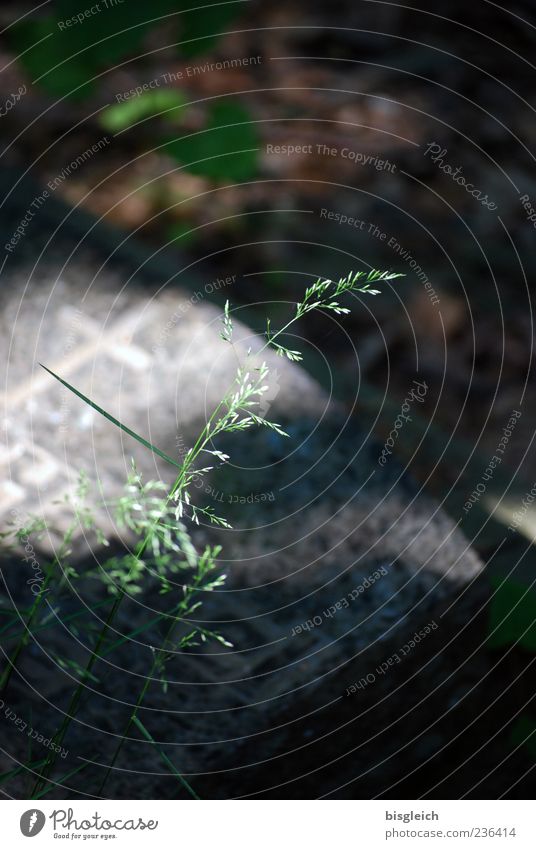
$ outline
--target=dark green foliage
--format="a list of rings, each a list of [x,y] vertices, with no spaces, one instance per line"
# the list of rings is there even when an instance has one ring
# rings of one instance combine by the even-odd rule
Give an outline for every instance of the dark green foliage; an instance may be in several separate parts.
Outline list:
[[[536,591],[525,587],[511,580],[492,579],[495,591],[491,602],[489,627],[490,631],[489,641],[492,648],[501,648],[513,644],[533,652],[536,651]]]
[[[210,109],[208,123],[204,130],[181,138],[171,138],[166,147],[167,152],[194,173],[217,180],[243,181],[251,178],[256,173],[258,138],[248,112],[239,104],[233,101],[226,100],[215,104]]]
[[[191,57],[212,47],[220,35],[240,12],[240,4],[235,2],[214,3],[196,7],[183,14],[181,21],[181,37],[182,43],[180,49],[183,56]],[[194,5],[183,3],[185,7]]]
[[[101,10],[69,25],[66,23],[89,9],[86,0],[56,0],[54,14],[18,23],[11,30],[12,43],[19,53],[19,59],[33,80],[37,80],[52,96],[82,98],[92,91],[96,75],[129,57],[135,56],[143,51],[143,42],[147,33],[162,21],[170,17],[177,24],[177,40],[187,42],[179,49],[182,54],[189,57],[209,48],[240,10],[240,4],[233,2],[221,5],[191,7],[192,3],[173,0],[152,0],[150,5],[125,0],[117,5],[101,6]]]

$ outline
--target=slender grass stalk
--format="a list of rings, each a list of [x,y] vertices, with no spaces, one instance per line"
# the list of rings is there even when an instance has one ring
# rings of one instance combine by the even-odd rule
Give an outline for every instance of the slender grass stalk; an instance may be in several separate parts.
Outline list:
[[[114,767],[132,726],[136,722],[138,712],[142,705],[150,685],[153,681],[155,675],[162,663],[160,655],[165,655],[168,646],[172,641],[175,629],[180,621],[179,614],[185,615],[188,611],[191,599],[199,589],[204,589],[201,585],[202,577],[197,576],[197,580],[185,588],[185,596],[179,604],[175,616],[173,616],[160,647],[155,653],[151,667],[145,679],[132,712],[124,728],[109,765],[106,771],[98,791],[98,795],[102,794],[105,785]]]
[[[129,642],[132,637],[135,637],[144,632],[157,625],[165,619],[178,616],[180,604],[170,613],[160,614],[117,640],[102,651],[101,656],[106,657],[119,647],[127,642]]]
[[[191,786],[177,769],[170,759],[156,742],[150,733],[138,718],[134,716],[133,722],[138,728],[146,739],[153,744],[161,758],[171,771],[179,780],[182,785],[195,800],[200,800],[200,798],[195,792]]]
[[[56,746],[61,746],[66,733],[79,705],[86,679],[92,672],[93,667],[100,656],[100,651],[109,628],[112,624],[126,593],[121,588],[115,599],[97,639],[96,645],[92,651],[82,677],[74,691],[60,727],[54,736],[53,741]],[[57,752],[51,750],[41,776],[36,782],[33,793],[38,792],[53,768],[56,760]],[[139,545],[135,553],[136,560],[141,558],[149,542],[150,538],[149,533]]]
[[[21,635],[18,643],[11,657],[6,658],[7,664],[0,678],[0,692],[4,691],[7,687],[12,673],[16,666],[20,654],[28,643],[32,634],[31,629],[32,624],[41,606],[42,601],[46,593],[52,578],[52,569],[50,569],[39,592],[36,596],[31,608],[25,624],[25,630]]]
[[[81,618],[89,613],[109,604],[109,598],[108,598],[98,603],[87,609],[80,610],[63,618],[61,623],[66,624]],[[54,627],[56,624],[55,618],[32,629],[32,634],[36,634]],[[25,632],[18,632],[12,635],[8,635],[6,639],[20,639]],[[7,629],[0,630],[0,635],[4,633]],[[14,621],[10,626],[16,624]]]
[[[124,598],[127,593],[120,587],[119,591],[100,632],[81,679],[74,691],[63,720],[53,739],[56,746],[61,746],[71,722],[73,720],[81,698],[86,678],[90,676],[94,666],[101,655],[101,650],[108,631],[112,624]],[[48,757],[41,775],[37,780],[33,790],[34,794],[40,790],[54,766],[58,753],[52,750]],[[147,532],[144,538],[138,545],[135,552],[135,560],[141,559],[151,539],[151,535],[158,524],[160,519],[156,518],[152,527]],[[176,479],[166,498],[166,504],[171,500],[182,478],[180,473]]]
[[[0,785],[13,778],[17,776],[22,772],[26,770],[37,769],[46,763],[46,759],[44,758],[40,760],[32,763],[30,759],[27,763],[20,766],[0,775]]]
[[[124,595],[118,595],[114,602],[106,620],[105,624],[99,635],[96,645],[92,652],[81,679],[74,691],[62,723],[52,740],[55,746],[61,746],[63,742],[65,735],[78,707],[83,690],[86,678],[91,674],[93,667],[99,656],[100,650],[106,631],[114,619],[122,599]],[[47,759],[44,767],[34,786],[32,793],[32,798],[35,798],[35,794],[39,792],[42,788],[55,764],[57,752],[51,751]]]
[[[33,740],[30,734],[28,738],[28,749],[27,762],[31,762],[33,759]],[[33,729],[33,712],[31,704],[29,707],[29,715],[30,725]],[[32,786],[31,785],[31,780],[28,781],[28,787]]]
[[[0,615],[11,620],[0,630],[0,634],[10,627],[12,623],[20,621],[20,613],[27,614],[31,608],[31,605],[29,609],[21,608],[18,612],[14,612],[13,607],[0,607]]]
[[[33,632],[31,626],[41,610],[43,602],[55,573],[56,567],[61,567],[62,560],[69,554],[69,544],[76,527],[76,521],[68,527],[64,535],[61,545],[52,562],[48,564],[44,581],[32,605],[29,610],[28,617],[24,626],[24,630],[18,637],[19,641],[11,658],[7,659],[7,665],[0,677],[0,692],[7,688],[12,673],[15,667],[20,654],[27,645]],[[18,534],[24,534],[24,530],[20,530]],[[4,626],[0,634],[7,630]],[[61,587],[62,581],[60,580],[58,587]],[[65,569],[62,576],[65,578]]]
[[[80,772],[88,766],[88,762],[85,762],[67,773],[56,782],[50,783],[38,792],[31,796],[32,799],[40,799],[56,788],[63,786],[64,782],[76,774]]]
[[[156,665],[154,662],[144,682],[133,710],[124,728],[120,739],[97,792],[97,795],[101,795],[119,756],[132,726],[138,719],[137,714],[144,700],[151,683],[152,677],[156,670]]]

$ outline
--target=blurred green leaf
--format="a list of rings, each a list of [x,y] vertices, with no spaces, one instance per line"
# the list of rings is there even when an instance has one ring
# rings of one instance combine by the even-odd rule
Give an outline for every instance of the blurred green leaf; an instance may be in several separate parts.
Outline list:
[[[112,105],[101,113],[100,122],[103,128],[109,132],[116,132],[127,129],[141,120],[158,115],[172,109],[182,109],[186,101],[185,97],[177,90],[161,90],[146,92],[129,100]],[[170,118],[169,112],[163,117]]]
[[[241,11],[242,3],[226,3],[217,5],[199,6],[194,9],[190,8],[181,15],[181,40],[185,42],[180,45],[180,52],[182,56],[191,57],[208,50],[225,30],[227,26]],[[183,5],[192,5],[190,2]]]
[[[11,39],[14,47],[21,54],[19,60],[32,80],[38,80],[39,84],[50,94],[57,97],[70,96],[74,99],[80,99],[90,94],[92,89],[91,80],[93,73],[87,57],[81,56],[71,59],[74,49],[67,39],[59,37],[55,18],[48,17],[43,19],[23,21],[12,29]]]
[[[499,648],[514,644],[531,651],[536,651],[536,595],[535,591],[513,581],[496,578],[491,578],[495,591],[491,602],[489,622],[490,635],[489,643],[492,648]]]
[[[212,106],[207,127],[202,131],[183,138],[172,138],[167,145],[167,152],[177,160],[185,165],[190,172],[217,180],[241,181],[246,180],[255,175],[257,169],[258,137],[247,110],[236,102],[226,101]]]
[[[115,62],[140,49],[146,32],[153,26],[151,19],[172,10],[173,3],[155,0],[149,12],[145,6],[126,1],[121,4],[108,8],[102,7],[99,13],[85,17],[81,23],[77,22],[71,26],[65,27],[65,22],[80,14],[84,14],[88,7],[87,0],[60,0],[57,4],[57,29],[70,47],[71,55],[82,50],[86,62],[95,72],[112,66]],[[64,28],[60,29],[61,22]]]
[[[75,99],[80,99],[90,94],[93,88],[93,78],[100,72],[111,67],[124,58],[140,51],[146,34],[157,22],[159,17],[176,11],[176,2],[172,0],[152,0],[150,7],[125,0],[116,6],[102,7],[98,13],[84,16],[85,12],[93,7],[84,0],[57,0],[54,15],[18,23],[10,29],[10,38],[13,45],[20,54],[19,60],[32,79],[38,79],[43,88],[53,96],[69,96]],[[83,16],[81,20],[72,21],[78,15]]]
[[[167,238],[169,242],[180,241],[181,245],[184,246],[192,244],[198,239],[199,233],[190,222],[174,222],[167,230]]]

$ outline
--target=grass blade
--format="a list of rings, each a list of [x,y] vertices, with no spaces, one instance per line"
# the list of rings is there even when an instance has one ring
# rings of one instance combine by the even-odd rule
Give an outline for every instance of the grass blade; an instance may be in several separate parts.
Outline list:
[[[31,797],[33,799],[39,799],[41,798],[55,788],[63,786],[63,782],[67,780],[74,775],[84,769],[89,765],[89,762],[85,762],[79,766],[69,772],[65,775],[60,778],[57,782],[53,782],[49,784],[43,789],[38,792]]]
[[[15,777],[23,771],[33,769],[38,769],[46,763],[46,758],[41,760],[34,763],[29,762],[9,771],[6,773],[0,774],[0,785],[4,783],[10,779]]]
[[[156,750],[165,764],[178,779],[183,786],[194,799],[200,800],[200,798],[186,780],[179,772],[175,766],[165,753],[156,742],[150,733],[136,716],[134,716],[133,721],[145,738],[148,741],[153,744]]]
[[[171,458],[164,452],[122,423],[110,414],[48,368],[40,363],[41,367],[57,380],[70,391],[92,408],[121,430],[133,438],[152,452],[177,468],[182,469],[182,465]]]
[[[14,651],[10,657],[6,657],[7,664],[0,678],[0,692],[7,688],[12,673],[16,666],[20,654],[28,643],[32,635],[31,628],[35,617],[47,592],[48,586],[52,578],[52,571],[49,570],[44,582],[32,606],[25,626],[25,630]]]
[[[61,619],[61,623],[65,624],[69,622],[74,621],[84,616],[92,613],[99,608],[110,604],[110,599],[108,598],[90,607],[80,610]],[[58,620],[55,616],[54,618],[45,623],[32,628],[32,634],[47,630],[58,625]],[[21,638],[25,633],[24,631],[13,634],[7,634],[5,640],[13,640]],[[0,630],[0,636],[12,625],[19,624],[20,620],[18,619],[8,626]]]

